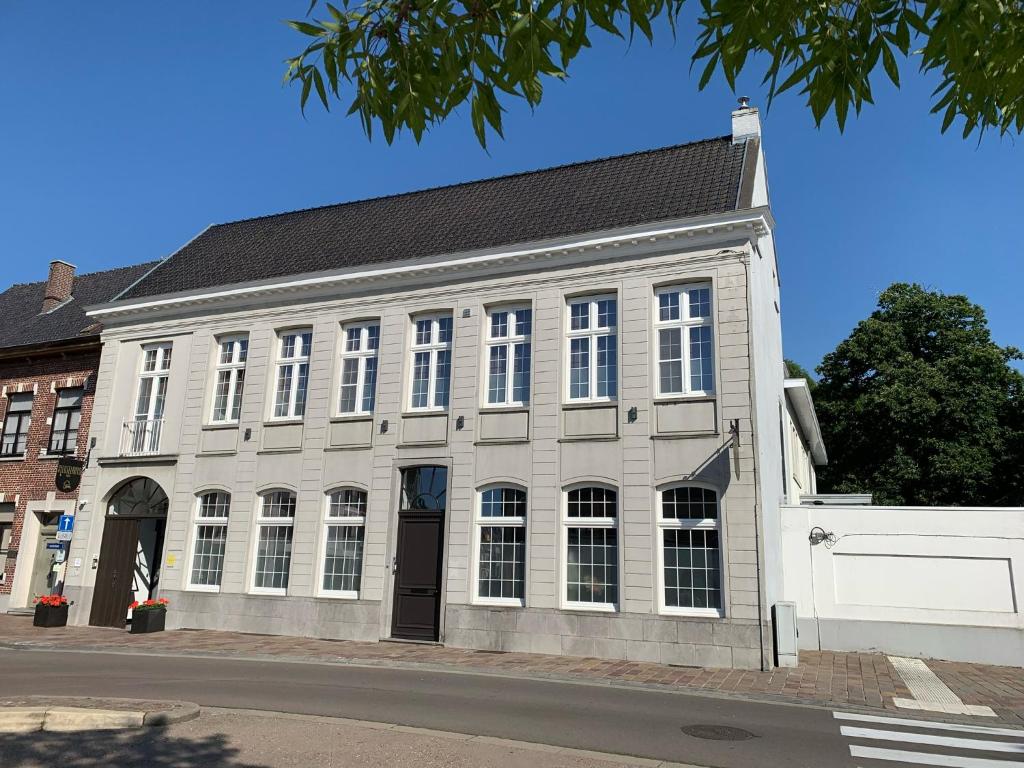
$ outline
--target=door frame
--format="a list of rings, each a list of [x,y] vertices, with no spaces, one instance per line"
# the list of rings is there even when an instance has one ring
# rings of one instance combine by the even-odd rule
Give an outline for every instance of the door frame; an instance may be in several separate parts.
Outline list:
[[[448,591],[448,569],[451,529],[452,493],[454,468],[452,458],[397,458],[392,461],[391,493],[389,494],[388,509],[387,545],[385,559],[385,579],[379,630],[381,639],[392,639],[395,593],[395,575],[392,568],[393,558],[397,557],[398,513],[401,496],[401,470],[422,466],[432,466],[443,467],[447,469],[446,506],[443,517],[439,616],[438,625],[438,642],[444,644],[445,632],[445,619]]]
[[[159,574],[163,569],[164,550],[167,540],[167,527],[170,517],[169,500],[163,483],[149,475],[131,475],[116,482],[104,497],[103,504],[104,513],[97,518],[104,523],[99,531],[98,559],[102,557],[104,540],[108,530],[108,522],[112,520],[133,520],[137,522],[149,519],[155,519],[163,522],[162,532],[158,531],[156,561],[159,566]],[[147,480],[154,484],[164,495],[167,500],[167,509],[160,515],[148,511],[135,514],[111,514],[110,507],[118,493],[136,480]],[[92,620],[93,611],[100,587],[98,577],[102,565],[99,561],[94,572],[87,624],[93,627]],[[139,544],[137,537],[129,576],[134,580],[134,566]],[[125,625],[127,622],[127,605],[126,607]]]

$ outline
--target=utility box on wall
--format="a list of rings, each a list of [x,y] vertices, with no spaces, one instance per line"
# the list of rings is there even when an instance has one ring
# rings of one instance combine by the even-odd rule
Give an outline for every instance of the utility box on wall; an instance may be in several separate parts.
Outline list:
[[[796,667],[798,663],[798,636],[796,602],[776,602],[772,608],[772,612],[776,665],[782,667]]]

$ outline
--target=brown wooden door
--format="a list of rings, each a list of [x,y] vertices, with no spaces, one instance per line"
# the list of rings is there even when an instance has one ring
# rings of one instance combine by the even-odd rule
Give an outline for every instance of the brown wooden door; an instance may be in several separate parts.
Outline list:
[[[439,639],[440,615],[442,592],[442,568],[447,471],[445,467],[419,467],[403,470],[402,501],[399,509],[395,568],[392,636],[397,638],[435,641]]]
[[[89,624],[96,626],[124,628],[133,582],[133,571],[139,538],[138,519],[107,518],[105,522]]]

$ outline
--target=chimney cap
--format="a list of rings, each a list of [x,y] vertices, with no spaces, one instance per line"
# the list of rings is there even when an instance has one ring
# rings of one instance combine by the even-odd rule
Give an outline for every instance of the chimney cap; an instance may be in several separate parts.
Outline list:
[[[740,96],[738,99],[738,105],[740,109],[746,109],[750,107],[750,97],[746,96]]]

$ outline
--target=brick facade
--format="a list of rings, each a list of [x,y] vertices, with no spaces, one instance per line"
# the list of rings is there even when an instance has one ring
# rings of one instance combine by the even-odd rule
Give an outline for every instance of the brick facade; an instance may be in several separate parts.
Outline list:
[[[20,556],[25,515],[31,504],[38,508],[38,502],[45,502],[50,494],[57,501],[77,500],[77,493],[67,494],[57,492],[54,483],[57,457],[46,455],[58,388],[83,386],[82,411],[77,444],[77,455],[81,458],[87,453],[89,428],[100,348],[98,341],[95,345],[79,351],[25,356],[0,361],[0,425],[5,421],[10,393],[34,391],[31,421],[24,458],[0,458],[0,502],[16,504],[8,558],[2,563],[4,577],[0,585],[0,597],[10,595],[17,567],[32,569],[31,557],[35,548],[26,548],[24,556]]]

